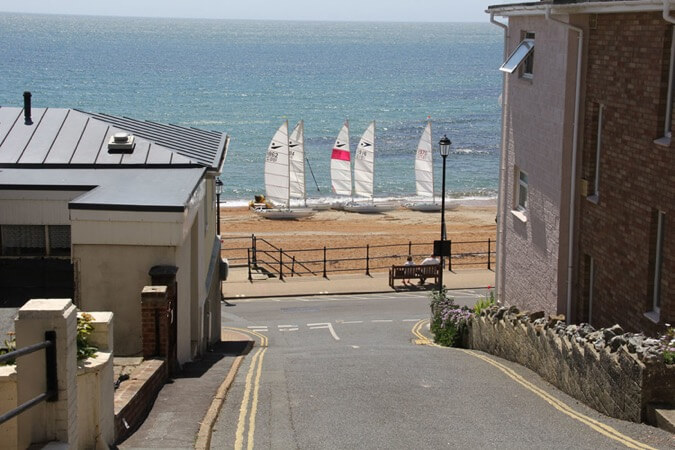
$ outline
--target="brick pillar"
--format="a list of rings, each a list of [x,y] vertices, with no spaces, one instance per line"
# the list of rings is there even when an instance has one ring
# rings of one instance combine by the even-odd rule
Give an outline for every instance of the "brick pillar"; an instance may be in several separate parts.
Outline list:
[[[170,375],[174,374],[180,369],[177,358],[178,320],[178,311],[177,286],[176,275],[179,267],[167,265],[159,265],[151,267],[149,274],[151,278],[151,284],[154,286],[167,286],[167,291],[169,318],[169,334],[168,349],[166,355]]]
[[[42,443],[52,441],[59,441],[71,448],[78,448],[77,405],[77,383],[76,336],[77,332],[76,309],[70,299],[35,299],[27,302],[19,311],[15,323],[17,349],[44,341],[46,331],[56,331],[56,357],[58,400],[53,402],[43,402],[18,416],[19,448],[26,448],[33,443]],[[46,391],[46,381],[45,350],[17,358],[17,384],[18,404],[23,403]]]
[[[155,356],[167,356],[169,343],[170,318],[169,302],[167,293],[168,289],[166,286],[147,286],[143,288],[141,301],[142,323],[143,355],[145,359]]]

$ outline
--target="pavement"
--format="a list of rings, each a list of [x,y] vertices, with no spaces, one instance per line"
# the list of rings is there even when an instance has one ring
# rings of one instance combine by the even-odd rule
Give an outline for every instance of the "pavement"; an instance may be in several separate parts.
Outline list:
[[[371,293],[430,290],[436,288],[432,280],[427,280],[426,284],[422,286],[416,284],[408,288],[402,284],[402,280],[395,280],[395,290],[389,286],[388,272],[374,272],[370,275],[360,274],[354,274],[332,275],[327,278],[316,276],[286,276],[283,281],[276,278],[268,278],[255,273],[253,282],[248,280],[248,270],[244,268],[231,268],[227,280],[223,284],[223,295],[227,301],[234,301],[238,298],[272,297]],[[448,290],[457,289],[482,288],[495,285],[495,272],[487,269],[466,269],[453,271],[445,271],[443,275],[443,283]],[[413,279],[412,282],[416,283],[418,280]]]
[[[209,449],[211,431],[229,388],[233,381],[242,359],[250,349],[250,338],[244,334],[223,330],[221,337],[222,342],[215,346],[200,360],[186,364],[181,373],[164,386],[160,392],[150,413],[139,429],[126,440],[119,444],[119,448],[132,449],[161,448],[167,449],[180,448]],[[223,283],[223,293],[227,302],[234,302],[238,299],[249,298],[367,293],[431,290],[434,286],[431,282],[421,286],[405,287],[400,280],[396,280],[396,290],[389,287],[388,272],[374,272],[370,277],[363,274],[351,275],[336,275],[326,279],[319,277],[288,277],[283,282],[276,278],[260,277],[252,282],[248,280],[247,268],[232,268],[227,281]],[[449,289],[482,288],[494,284],[494,271],[472,269],[444,273],[444,284]]]

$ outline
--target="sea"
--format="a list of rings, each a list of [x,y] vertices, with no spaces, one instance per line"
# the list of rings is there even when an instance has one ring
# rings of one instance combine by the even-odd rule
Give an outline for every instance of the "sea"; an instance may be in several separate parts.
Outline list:
[[[502,76],[498,69],[502,61],[503,37],[501,29],[487,23],[299,22],[41,15],[0,13],[0,106],[22,106],[22,92],[32,91],[33,107],[73,108],[229,133],[231,140],[221,178],[224,183],[222,199],[226,206],[246,205],[257,194],[264,194],[263,166],[267,147],[277,128],[287,119],[292,128],[301,118],[305,124],[306,190],[310,202],[332,198],[329,168],[332,146],[345,119],[349,120],[352,153],[369,122],[376,121],[374,190],[377,199],[415,200],[414,159],[418,141],[428,119],[432,121],[432,141],[435,146],[444,134],[453,142],[447,159],[446,188],[447,199],[495,199],[497,192]],[[435,153],[435,190],[441,191],[442,158]]]

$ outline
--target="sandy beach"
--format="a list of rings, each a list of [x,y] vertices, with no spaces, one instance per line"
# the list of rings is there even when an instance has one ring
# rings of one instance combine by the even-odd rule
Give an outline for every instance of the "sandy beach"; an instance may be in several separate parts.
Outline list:
[[[267,243],[295,255],[300,261],[323,259],[323,251],[311,251],[291,252],[295,250],[321,249],[325,246],[329,248],[340,248],[340,250],[330,250],[329,258],[363,258],[366,253],[365,245],[370,245],[369,256],[382,259],[370,264],[381,269],[395,263],[403,263],[410,249],[417,263],[432,251],[432,242],[440,238],[441,213],[417,212],[402,208],[387,213],[374,215],[352,213],[332,210],[320,211],[310,218],[294,221],[282,221],[265,219],[244,208],[221,208],[221,235],[223,239],[223,255],[235,264],[245,263],[246,251],[233,249],[250,247],[251,235],[258,237],[258,248],[272,249]],[[491,251],[494,252],[496,204],[494,200],[461,202],[456,209],[446,212],[447,238],[453,241],[453,252],[487,252],[487,240],[492,239]],[[344,268],[348,264],[333,264]]]

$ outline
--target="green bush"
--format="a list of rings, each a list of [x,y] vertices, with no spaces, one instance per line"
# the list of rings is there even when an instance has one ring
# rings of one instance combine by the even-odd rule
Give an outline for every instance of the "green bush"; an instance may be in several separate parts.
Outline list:
[[[77,359],[80,360],[94,356],[99,349],[89,344],[88,340],[89,336],[93,330],[93,326],[91,324],[93,317],[87,313],[83,313],[77,317]]]
[[[491,288],[491,286],[488,286],[488,294],[482,298],[478,300],[473,309],[475,315],[479,315],[484,310],[495,304],[494,293]]]
[[[450,298],[446,296],[446,291],[443,287],[443,291],[433,291],[431,294],[431,300],[432,317],[430,329],[434,337],[434,342],[443,346],[462,347],[464,340],[463,338],[468,330],[468,324],[473,314],[467,307],[460,307],[454,303],[454,298]]]

